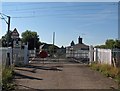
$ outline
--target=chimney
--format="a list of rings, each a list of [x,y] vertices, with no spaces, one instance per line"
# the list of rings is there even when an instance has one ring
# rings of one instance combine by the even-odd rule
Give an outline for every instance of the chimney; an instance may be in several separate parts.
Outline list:
[[[82,44],[82,37],[81,39],[79,35],[78,42],[78,44]]]
[[[74,46],[75,44],[73,40],[71,43],[71,46]]]

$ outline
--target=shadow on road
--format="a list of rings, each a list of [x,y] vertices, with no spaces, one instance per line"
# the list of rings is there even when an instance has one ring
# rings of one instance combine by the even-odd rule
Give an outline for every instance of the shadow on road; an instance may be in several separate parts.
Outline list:
[[[27,79],[38,80],[42,80],[44,79],[33,77],[21,74],[17,72],[15,72],[15,79]]]
[[[25,89],[20,89],[22,90],[19,89],[15,89],[18,91],[45,91],[43,90],[37,89],[26,86],[22,85],[15,85],[20,87]]]
[[[36,73],[37,68],[38,69],[45,70],[58,71],[62,71],[61,67],[62,68],[64,67],[62,66],[37,66],[33,65],[29,65],[23,68],[32,68],[28,70],[29,69],[16,68],[16,70],[26,71],[34,73]]]
[[[34,73],[37,73],[35,71],[31,70],[24,69],[16,68],[16,70],[26,71]]]
[[[62,71],[62,69],[59,69],[63,67],[64,66],[40,66],[30,65],[25,67],[29,68],[33,68],[34,69],[30,72],[34,72],[38,69],[45,70],[58,71]]]

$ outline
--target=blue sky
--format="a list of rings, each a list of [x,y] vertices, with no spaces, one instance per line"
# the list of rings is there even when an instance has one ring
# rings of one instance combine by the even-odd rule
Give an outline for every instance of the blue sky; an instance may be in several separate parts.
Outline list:
[[[118,2],[120,0],[0,0],[3,2]]]
[[[2,13],[11,16],[11,28],[9,29],[14,30],[12,29],[17,28],[20,33],[24,32],[26,30],[36,31],[40,37],[40,41],[50,43],[52,43],[52,35],[54,31],[55,33],[55,44],[59,46],[68,46],[72,40],[76,43],[78,42],[77,39],[79,36],[83,37],[83,41],[85,44],[92,45],[104,44],[107,38],[108,39],[117,39],[118,37],[118,6],[117,2],[25,2],[20,3],[16,2],[17,3],[13,2],[7,3],[9,2],[3,2],[2,5]],[[6,33],[7,29],[7,25],[2,19],[2,32],[0,33],[0,37]]]

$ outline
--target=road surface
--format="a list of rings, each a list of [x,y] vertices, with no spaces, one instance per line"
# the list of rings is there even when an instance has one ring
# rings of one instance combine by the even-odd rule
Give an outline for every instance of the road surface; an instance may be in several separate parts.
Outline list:
[[[100,74],[100,73],[90,69],[87,65],[83,64],[73,63],[75,64],[70,63],[66,64],[62,63],[56,64],[58,63],[51,63],[53,64],[47,63],[32,63],[28,66],[24,67],[16,67],[15,72],[16,72],[15,81],[16,85],[17,83],[17,89],[33,89],[31,90],[38,89],[110,89],[112,88],[117,89],[118,87],[117,83],[112,79],[106,77]]]

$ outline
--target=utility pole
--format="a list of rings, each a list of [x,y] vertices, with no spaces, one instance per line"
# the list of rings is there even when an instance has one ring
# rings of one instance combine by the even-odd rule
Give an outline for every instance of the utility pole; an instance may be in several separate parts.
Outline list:
[[[7,25],[8,23],[8,27],[7,38],[7,47],[9,47],[10,35],[10,16],[6,16],[8,17],[8,21]]]
[[[0,19],[2,19],[8,24],[7,37],[7,47],[9,47],[10,34],[10,16],[6,15],[2,13],[0,13],[0,14],[2,18]],[[5,18],[4,17],[4,16],[8,18],[8,20],[7,22]]]
[[[53,57],[54,55],[54,49],[55,37],[55,32],[53,32]]]
[[[0,13],[1,16],[3,17],[1,19],[3,19],[8,24],[8,30],[7,30],[7,47],[9,47],[9,41],[10,41],[10,16],[8,16],[2,13]],[[10,65],[10,53],[7,53],[7,59],[8,59],[8,62],[6,63],[9,66]],[[8,18],[8,21],[5,20],[5,18],[3,16],[6,16]],[[12,57],[13,58],[13,57]],[[13,60],[13,59],[12,60]]]
[[[55,32],[53,32],[53,44],[54,46],[55,38]]]
[[[118,17],[118,39],[120,42],[120,17]],[[118,16],[120,16],[120,0],[118,3]]]

